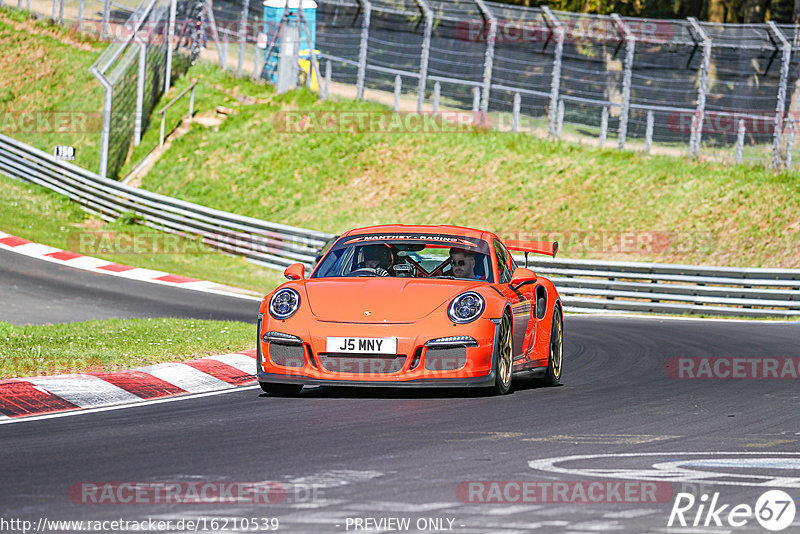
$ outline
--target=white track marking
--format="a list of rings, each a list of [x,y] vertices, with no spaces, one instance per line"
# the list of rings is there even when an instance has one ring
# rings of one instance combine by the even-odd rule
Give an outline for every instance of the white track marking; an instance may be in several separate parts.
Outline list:
[[[787,458],[800,458],[800,452],[732,452],[716,451],[714,452],[671,452],[603,454],[567,456],[528,461],[529,467],[538,470],[557,473],[569,476],[577,476],[658,481],[692,483],[706,483],[718,485],[768,488],[777,487],[785,487],[800,488],[800,477],[745,475],[738,473],[713,472],[687,469],[681,466],[690,464],[692,457],[714,456],[731,458],[752,456]],[[682,461],[664,462],[657,462],[648,467],[622,468],[593,468],[579,467],[573,468],[561,467],[555,464],[585,460],[638,458],[660,458],[683,456]],[[761,479],[760,482],[746,481],[754,478]],[[745,480],[730,480],[740,478]]]

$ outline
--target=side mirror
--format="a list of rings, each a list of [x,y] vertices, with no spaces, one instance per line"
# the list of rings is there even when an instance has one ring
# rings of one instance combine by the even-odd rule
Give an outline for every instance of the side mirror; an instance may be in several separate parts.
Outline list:
[[[285,269],[284,274],[285,277],[290,280],[301,280],[305,278],[305,268],[304,264],[300,263],[294,263]]]
[[[534,271],[523,267],[519,267],[514,270],[511,277],[510,285],[518,287],[526,283],[532,283],[537,281],[537,276]]]

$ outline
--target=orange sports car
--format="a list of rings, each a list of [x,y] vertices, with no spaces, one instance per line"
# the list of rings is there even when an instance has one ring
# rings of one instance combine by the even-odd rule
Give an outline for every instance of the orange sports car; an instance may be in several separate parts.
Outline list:
[[[453,387],[487,387],[499,394],[509,393],[515,373],[532,375],[548,385],[556,385],[561,379],[563,346],[563,312],[559,294],[551,281],[516,263],[509,250],[527,252],[555,255],[559,244],[548,242],[504,242],[492,233],[463,227],[387,225],[351,230],[335,240],[307,278],[303,264],[293,264],[284,271],[288,281],[263,298],[258,315],[257,377],[263,390],[276,395],[297,395],[305,385]]]

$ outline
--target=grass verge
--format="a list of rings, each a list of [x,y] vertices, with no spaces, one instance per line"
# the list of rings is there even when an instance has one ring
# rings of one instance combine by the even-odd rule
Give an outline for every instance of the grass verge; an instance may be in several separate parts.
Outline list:
[[[752,165],[729,166],[674,157],[596,149],[519,134],[471,129],[462,133],[374,133],[351,120],[348,127],[329,134],[312,131],[285,134],[277,126],[281,111],[300,110],[310,117],[316,112],[384,112],[388,108],[376,103],[339,100],[319,101],[306,89],[275,97],[261,85],[230,76],[213,67],[201,64],[189,71],[189,77],[199,79],[208,100],[222,102],[236,94],[235,113],[213,129],[196,125],[174,143],[143,179],[143,188],[229,211],[283,223],[338,233],[357,226],[385,223],[456,224],[490,229],[504,236],[560,240],[563,257],[717,265],[800,267],[800,218],[800,174],[792,172],[775,173]]]
[[[76,150],[75,164],[93,171],[98,170],[102,117],[100,112],[104,91],[88,70],[107,44],[93,39],[88,35],[44,21],[38,21],[25,11],[3,6],[0,10],[0,133],[16,139],[52,154],[56,145],[73,146]]]
[[[5,378],[85,372],[122,370],[165,362],[186,360],[206,356],[253,349],[253,326],[247,323],[181,319],[113,319],[107,320],[36,326],[16,326],[0,321],[0,378]]]

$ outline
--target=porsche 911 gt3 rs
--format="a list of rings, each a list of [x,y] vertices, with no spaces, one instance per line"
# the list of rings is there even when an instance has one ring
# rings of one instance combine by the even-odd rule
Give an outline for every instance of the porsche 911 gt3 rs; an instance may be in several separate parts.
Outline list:
[[[554,283],[517,264],[509,250],[556,255],[557,242],[504,242],[494,233],[462,227],[386,225],[351,230],[336,239],[307,278],[304,264],[289,265],[284,274],[289,280],[264,297],[258,317],[257,376],[263,390],[274,395],[297,395],[305,385],[387,386],[396,387],[487,387],[499,394],[509,393],[514,375],[529,374],[552,386],[561,380],[563,352],[563,308]]]

